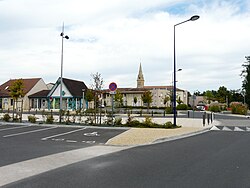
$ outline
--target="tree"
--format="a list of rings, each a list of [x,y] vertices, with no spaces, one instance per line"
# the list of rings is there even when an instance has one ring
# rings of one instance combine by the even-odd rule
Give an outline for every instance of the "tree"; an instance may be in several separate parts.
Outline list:
[[[123,96],[119,90],[116,90],[116,95],[115,93],[114,99],[118,104],[119,108],[120,107],[123,105]]]
[[[221,103],[225,103],[227,101],[229,94],[229,92],[226,87],[222,86],[220,86],[217,92],[217,97],[216,95],[217,100]]]
[[[166,108],[166,104],[168,103],[169,100],[170,102],[170,96],[165,96],[163,100],[165,101],[163,101]]]
[[[136,107],[136,105],[138,100],[137,97],[134,97],[134,103]]]
[[[102,78],[100,73],[96,72],[95,74],[91,74],[92,80],[91,88],[93,89],[94,93],[94,101],[95,117],[95,125],[96,123],[96,119],[97,107],[99,100],[98,95],[101,95],[101,90],[103,87],[103,78]]]
[[[180,97],[178,97],[178,99],[176,101],[178,104],[179,105],[184,102],[180,99]]]
[[[94,94],[93,90],[87,90],[86,95],[85,93],[85,98],[88,103],[94,100]],[[89,106],[89,105],[88,104],[88,106]]]
[[[211,102],[211,100],[214,100],[214,96],[212,92],[213,91],[208,90],[204,93],[204,97],[205,95],[208,103],[209,105]]]
[[[245,97],[247,105],[250,106],[250,56],[246,56],[245,59],[246,57],[246,62],[244,62],[242,66],[243,66],[243,69],[241,75],[244,80],[243,80],[242,84],[242,88],[245,92]]]
[[[17,112],[17,104],[18,98],[24,97],[24,93],[23,88],[24,90],[24,84],[22,79],[17,79],[19,80],[14,81],[10,87],[9,90],[10,88],[10,96],[12,97],[13,101],[13,120],[14,118],[14,113],[15,109]],[[16,113],[16,117],[17,119],[17,115]],[[22,109],[22,106],[21,107]]]
[[[152,99],[153,97],[151,92],[150,91],[146,91],[142,94],[142,98],[141,96],[143,103],[146,103],[147,104],[147,108],[149,112],[150,103],[152,103]]]

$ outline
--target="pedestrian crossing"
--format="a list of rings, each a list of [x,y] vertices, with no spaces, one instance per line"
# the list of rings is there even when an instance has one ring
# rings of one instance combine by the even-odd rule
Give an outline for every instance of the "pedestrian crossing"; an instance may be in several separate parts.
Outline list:
[[[250,131],[250,127],[242,126],[212,126],[214,127],[210,128],[210,130],[215,131],[228,131],[243,132]]]

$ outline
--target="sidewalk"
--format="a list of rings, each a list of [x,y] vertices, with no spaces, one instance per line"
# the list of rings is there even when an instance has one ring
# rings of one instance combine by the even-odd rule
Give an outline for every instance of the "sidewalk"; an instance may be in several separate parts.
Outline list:
[[[121,145],[125,146],[130,145],[141,145],[154,143],[160,141],[180,138],[202,133],[205,132],[214,125],[218,125],[219,123],[218,121],[214,121],[208,125],[202,126],[201,122],[202,120],[200,119],[184,118],[181,118],[177,119],[177,124],[182,126],[181,128],[171,129],[148,128],[132,128],[115,137],[110,139],[106,144],[111,145]],[[171,119],[168,120],[171,121]],[[165,120],[166,122],[166,117]]]

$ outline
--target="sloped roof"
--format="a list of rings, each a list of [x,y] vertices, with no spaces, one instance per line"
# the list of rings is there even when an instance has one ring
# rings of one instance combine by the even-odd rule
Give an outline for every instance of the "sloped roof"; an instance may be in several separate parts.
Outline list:
[[[24,95],[26,95],[37,83],[41,78],[32,78],[28,79],[21,79],[23,82],[24,86],[23,91],[24,91]],[[10,80],[6,82],[0,86],[0,97],[10,97],[10,92],[9,88],[14,82],[18,80],[19,79],[10,79]]]
[[[50,91],[51,90],[44,90],[40,91],[29,96],[29,98],[46,98],[48,95]]]
[[[72,95],[72,96],[77,97],[81,97],[83,94],[83,89],[87,90],[88,89],[84,82],[75,80],[67,79],[68,78],[63,78],[63,82],[69,91]]]

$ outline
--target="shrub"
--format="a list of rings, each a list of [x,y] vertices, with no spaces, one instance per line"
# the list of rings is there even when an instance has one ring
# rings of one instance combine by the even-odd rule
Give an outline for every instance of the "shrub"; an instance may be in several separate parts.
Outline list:
[[[33,115],[29,115],[28,117],[28,121],[32,123],[36,123],[36,117]]]
[[[216,112],[221,112],[221,110],[220,106],[216,105],[211,106],[209,107],[209,111]]]
[[[122,119],[121,118],[117,118],[116,120],[115,118],[114,124],[117,125],[122,125]]]
[[[247,114],[247,106],[244,105],[240,103],[236,104],[232,104],[231,106],[232,114],[236,114],[245,115]]]
[[[187,110],[188,108],[189,107],[185,104],[181,104],[177,105],[176,109],[179,110]]]
[[[166,110],[166,114],[173,114],[173,110],[172,107],[166,107],[165,112]]]
[[[9,114],[4,114],[3,119],[4,121],[9,122],[11,118]]]
[[[46,123],[49,124],[53,124],[54,120],[53,115],[47,115]]]

